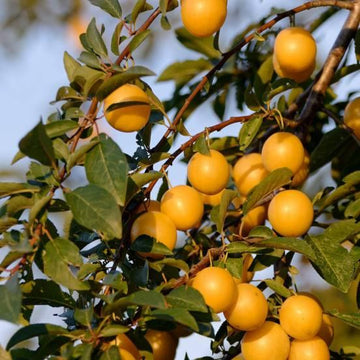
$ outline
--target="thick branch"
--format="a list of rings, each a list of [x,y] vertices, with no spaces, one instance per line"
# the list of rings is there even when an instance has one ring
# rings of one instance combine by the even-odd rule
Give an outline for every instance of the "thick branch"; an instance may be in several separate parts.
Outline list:
[[[321,105],[326,91],[330,84],[335,72],[344,56],[346,51],[355,35],[360,21],[360,0],[355,0],[353,8],[343,26],[325,62],[319,77],[315,82],[303,109],[300,115],[301,122],[311,121],[314,117],[316,112]]]

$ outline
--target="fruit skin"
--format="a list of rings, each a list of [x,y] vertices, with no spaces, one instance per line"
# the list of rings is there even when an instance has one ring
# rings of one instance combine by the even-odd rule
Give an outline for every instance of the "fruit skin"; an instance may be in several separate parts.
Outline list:
[[[298,137],[293,134],[286,132],[278,132],[271,135],[265,142],[262,149],[261,155],[264,166],[269,172],[279,168],[286,167],[290,169],[295,174],[300,168],[304,160],[305,152],[304,148]]]
[[[221,202],[222,195],[224,191],[224,189],[216,194],[210,195],[199,192],[200,195],[204,204],[206,205],[215,206],[220,204]]]
[[[270,202],[268,209],[268,219],[274,230],[283,236],[290,237],[295,237],[300,236],[307,232],[311,226],[314,214],[312,203],[306,194],[298,190],[286,190],[277,194]]]
[[[238,159],[233,168],[232,175],[236,186],[241,195],[246,196],[253,187],[255,186],[268,175],[268,171],[264,167],[262,159],[261,154],[257,153],[253,153],[242,156],[240,159]]]
[[[160,213],[160,202],[155,200],[148,200],[142,203],[136,208],[135,213],[139,214],[144,212],[147,211],[159,211]]]
[[[300,27],[291,27],[282,30],[276,37],[274,45],[273,62],[275,72],[281,77],[284,77],[292,79],[298,82],[302,82],[308,79],[311,75],[315,68],[317,47],[315,41],[310,32]]]
[[[290,341],[287,335],[280,325],[271,321],[267,321],[259,328],[252,331],[246,332],[242,340],[242,353],[245,360],[287,360],[290,349]]]
[[[324,340],[317,336],[307,340],[296,340],[298,339],[293,340],[290,347],[290,351],[288,360],[330,360],[330,353],[327,345]]]
[[[264,224],[267,216],[267,207],[263,205],[261,205],[250,210],[242,219],[242,227],[238,230],[242,229],[242,233],[238,235],[246,236],[248,235],[252,228]]]
[[[181,0],[181,16],[184,27],[193,35],[199,37],[206,37],[210,36],[219,30],[225,21],[227,13],[227,0]]]
[[[109,344],[111,345],[115,345],[119,347],[119,349],[124,350],[131,354],[134,360],[141,360],[141,356],[139,351],[135,345],[126,334],[118,334],[114,340]],[[133,360],[127,355],[125,355],[130,359],[128,360]],[[123,358],[123,354],[121,354],[122,359]],[[126,357],[124,358],[127,359]]]
[[[144,213],[137,217],[133,224],[131,228],[130,233],[131,242],[133,242],[141,235],[147,235],[156,239],[157,242],[160,242],[167,246],[171,250],[173,250],[176,244],[177,236],[176,228],[173,222],[167,215],[157,211],[149,211]],[[142,256],[147,257],[158,258],[163,256],[157,254],[145,253],[141,253]]]
[[[214,312],[219,313],[226,310],[235,302],[237,295],[237,287],[230,273],[225,269],[217,267],[207,267],[198,272],[192,283],[192,287],[199,291],[202,295],[206,304],[214,310]]]
[[[151,109],[148,96],[142,89],[135,85],[131,84],[125,84],[115,90],[104,99],[104,115],[109,124],[116,129],[123,132],[131,132],[140,130],[148,123]],[[135,101],[144,103],[145,104],[131,105],[122,107],[111,111],[106,111],[110,106],[116,103],[126,102],[130,102]]]
[[[152,349],[153,353],[153,360],[172,360],[175,358],[178,341],[168,332],[149,329],[145,335],[146,340],[148,341]]]
[[[360,138],[360,97],[357,97],[348,103],[344,111],[344,122],[348,127],[352,129],[355,135],[359,140]]]
[[[216,150],[210,149],[210,155],[205,155],[198,152],[193,155],[190,160],[187,167],[187,174],[189,182],[195,189],[204,194],[213,195],[218,193],[225,188],[228,182],[230,174],[228,163],[223,155]]]
[[[286,299],[280,308],[279,313],[280,324],[287,334],[292,337],[299,340],[307,340],[313,338],[320,330],[322,322],[322,308],[315,299],[305,295],[294,295]]]
[[[136,360],[136,358],[128,351],[122,348],[120,348],[119,351],[121,359],[122,360]]]
[[[319,332],[316,334],[326,342],[327,346],[330,346],[333,340],[334,336],[334,327],[331,318],[328,314],[323,314],[322,319],[322,323]]]
[[[304,155],[304,159],[302,164],[298,170],[294,175],[292,179],[292,184],[291,182],[292,187],[298,187],[302,185],[304,183],[308,176],[310,169],[309,170],[310,160],[310,155],[305,149]]]
[[[185,185],[178,185],[165,192],[161,200],[161,212],[167,215],[174,223],[178,230],[187,230],[192,228],[201,221],[204,210],[204,206],[200,194],[192,187]]]
[[[246,283],[237,284],[237,297],[235,301],[223,314],[230,325],[238,330],[247,331],[255,330],[263,325],[266,319],[268,312],[268,306],[266,298],[261,291],[254,285]]]

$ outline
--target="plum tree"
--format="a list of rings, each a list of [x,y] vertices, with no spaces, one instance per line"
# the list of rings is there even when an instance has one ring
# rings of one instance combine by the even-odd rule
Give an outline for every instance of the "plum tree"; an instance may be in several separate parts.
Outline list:
[[[357,129],[359,89],[355,89],[360,57],[360,0],[338,1],[329,0],[309,1],[285,10],[264,8],[265,16],[245,14],[248,22],[234,21],[234,13],[241,17],[246,3],[221,0],[150,0],[146,1],[90,0],[94,11],[105,11],[91,20],[80,37],[81,51],[73,56],[65,52],[63,60],[68,81],[55,93],[55,110],[22,136],[13,163],[21,163],[22,179],[0,182],[0,246],[4,251],[0,263],[0,319],[21,325],[11,336],[5,348],[0,347],[0,358],[16,360],[27,359],[101,360],[106,359],[191,359],[193,347],[187,347],[184,355],[182,345],[195,334],[211,344],[200,359],[288,360],[307,357],[346,360],[360,352],[358,341],[360,323],[358,311],[360,234],[360,161]],[[321,306],[317,300],[301,293],[303,265],[295,262],[299,255],[336,293],[351,294],[343,304]],[[45,305],[59,316],[37,323],[35,315]],[[10,6],[35,11],[43,2],[9,2]],[[330,27],[334,45],[320,42],[325,49],[316,60],[317,46]],[[171,53],[175,43],[182,53],[176,61],[165,65],[164,54]],[[352,335],[338,336],[338,323],[351,330]],[[81,14],[69,11],[69,2],[62,2],[67,11],[61,19]],[[230,15],[231,31],[226,33],[225,16]],[[343,13],[346,17],[342,29],[339,24]],[[167,91],[161,91],[163,82],[168,82]],[[109,123],[107,134],[100,130]],[[160,45],[164,52],[153,53]],[[30,348],[27,340],[34,340]]]

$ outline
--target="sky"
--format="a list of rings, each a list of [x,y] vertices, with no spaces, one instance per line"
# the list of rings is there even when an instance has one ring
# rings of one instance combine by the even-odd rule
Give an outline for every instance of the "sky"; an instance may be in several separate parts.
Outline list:
[[[65,28],[58,27],[51,29],[40,27],[31,30],[17,45],[17,53],[10,55],[0,48],[0,74],[1,84],[0,91],[1,119],[2,129],[0,133],[0,171],[1,181],[14,180],[24,180],[27,163],[23,160],[12,166],[9,165],[17,151],[18,141],[38,122],[41,117],[45,118],[57,108],[49,104],[55,97],[58,88],[68,83],[62,61],[64,50],[68,51],[76,58],[80,51],[75,45]],[[238,0],[229,0],[229,16],[224,26],[222,38],[225,43],[237,30],[233,26],[240,26],[244,28],[250,19],[256,20],[261,18],[262,14],[269,10],[274,2],[265,0],[261,1],[243,0],[240,13],[236,4]],[[198,56],[180,47],[171,32],[166,37],[156,44],[156,48],[142,64],[152,69],[158,74],[171,62]],[[209,354],[209,341],[202,337],[197,336],[181,340],[176,360],[182,360],[187,349],[190,359]],[[202,106],[193,114],[192,119],[187,126],[190,133],[195,133],[212,124],[216,121],[216,117],[206,106]],[[133,134],[119,134],[109,127],[104,120],[100,122],[100,128],[110,134],[126,152],[131,153],[136,147]],[[37,321],[53,321],[61,324],[60,318],[52,317],[54,310],[47,307],[41,307],[35,312],[33,319]],[[184,165],[178,164],[170,172],[170,180],[173,185],[184,183],[186,179],[185,169]],[[17,327],[11,324],[0,321],[0,343],[3,347]],[[166,99],[169,92],[172,88],[172,83],[156,84],[153,79],[149,79],[155,91],[161,99]],[[334,32],[330,31],[318,38],[319,46],[325,49],[319,53],[319,58],[323,57],[330,43],[335,37]],[[225,117],[241,115],[231,103]],[[230,127],[221,134],[233,134],[238,132],[238,128]],[[289,7],[289,1],[276,1],[276,7]],[[341,24],[345,16],[341,15],[335,20]],[[298,5],[302,1],[291,1],[291,7]],[[178,21],[175,17],[171,18],[178,26]],[[96,10],[93,10],[96,17],[100,13]],[[56,309],[55,313],[61,313],[60,309]],[[289,23],[281,23],[282,27]]]

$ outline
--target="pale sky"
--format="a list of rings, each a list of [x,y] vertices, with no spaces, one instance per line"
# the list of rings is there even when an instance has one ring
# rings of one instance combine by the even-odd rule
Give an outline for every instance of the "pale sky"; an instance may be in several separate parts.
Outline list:
[[[14,166],[10,167],[10,163],[17,150],[17,143],[39,120],[42,115],[44,119],[57,108],[48,104],[55,98],[57,88],[68,83],[62,61],[63,54],[66,49],[75,57],[79,56],[79,51],[73,44],[63,29],[59,27],[55,30],[40,28],[30,31],[28,35],[19,42],[19,51],[14,55],[5,54],[0,48],[0,103],[2,111],[1,119],[2,129],[0,136],[1,151],[0,156],[0,171],[1,181],[6,181],[14,178],[13,174],[8,175],[3,170],[19,173],[23,181],[27,163],[23,160]],[[229,6],[229,20],[224,24],[223,38],[228,39],[245,26],[249,20],[260,19],[262,15],[271,8],[272,1],[242,0],[241,13],[235,12],[236,5],[239,0],[228,0]],[[157,47],[152,57],[139,65],[145,65],[152,69],[158,74],[170,63],[191,57],[198,58],[197,54],[185,51],[177,44],[175,38],[169,33]],[[182,360],[186,350],[191,359],[202,356],[210,355],[208,339],[199,336],[181,340],[176,360]],[[192,115],[187,126],[190,133],[195,133],[217,121],[216,116],[207,107],[203,106]],[[99,126],[105,131],[111,134],[120,145],[123,150],[131,154],[136,147],[133,135],[116,133],[102,120]],[[52,309],[48,307],[40,307],[34,316],[34,321],[60,321],[55,318],[50,318],[52,313],[61,313],[61,309]],[[185,169],[184,165],[180,164],[170,169],[170,179],[173,185],[184,183],[186,179]],[[0,344],[4,346],[17,326],[4,322],[0,322]],[[153,88],[161,99],[167,99],[167,93],[172,87],[171,83],[153,84]],[[335,35],[330,32],[322,35],[319,40],[320,46],[328,45]],[[293,7],[301,3],[300,1],[277,1],[276,6]],[[232,105],[225,116],[239,115],[238,111]],[[221,135],[238,133],[238,127],[226,129]],[[337,21],[342,24],[344,16],[340,15]],[[285,20],[279,26],[287,26],[289,22]],[[154,81],[149,78],[145,81]]]

